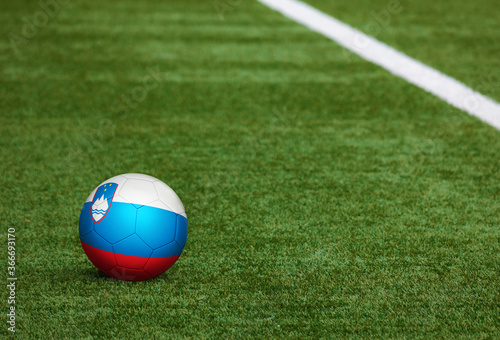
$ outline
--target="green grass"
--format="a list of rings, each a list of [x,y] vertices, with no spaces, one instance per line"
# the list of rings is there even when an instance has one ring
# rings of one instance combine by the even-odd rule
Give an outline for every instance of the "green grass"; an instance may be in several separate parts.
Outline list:
[[[8,227],[17,228],[17,335],[23,338],[272,338],[282,336],[294,338],[497,338],[500,326],[500,231],[500,185],[499,132],[415,87],[342,50],[339,46],[254,2],[242,3],[220,19],[211,2],[182,1],[105,3],[73,0],[15,55],[7,39],[0,41],[0,138],[1,174],[0,234],[5,241]],[[190,225],[187,245],[178,262],[167,273],[147,282],[130,283],[114,280],[98,272],[86,258],[78,239],[78,217],[84,200],[95,186],[110,176],[127,172],[141,172],[160,178],[176,190],[185,205]],[[436,34],[426,36],[433,66],[465,62],[461,74],[474,86],[474,67],[466,63],[475,53],[463,43],[457,45],[458,52],[441,61]],[[31,17],[39,8],[37,2],[1,3],[2,36],[22,30],[22,16]],[[129,110],[122,110],[119,102],[141,84],[150,67],[158,67],[161,74],[159,84]],[[415,34],[415,29],[406,29],[402,13],[397,26],[401,36]],[[3,315],[7,313],[7,289],[2,290]],[[414,12],[416,19],[426,22],[425,12]],[[347,5],[337,17],[350,16]],[[478,30],[477,39],[488,39]],[[5,321],[1,334],[8,334]],[[498,76],[499,68],[490,68]]]
[[[465,83],[481,93],[500,101],[500,46],[498,39],[500,16],[497,2],[493,0],[478,0],[473,2],[446,0],[435,1],[391,0],[362,0],[342,1],[308,0],[306,2],[363,31],[417,59]]]

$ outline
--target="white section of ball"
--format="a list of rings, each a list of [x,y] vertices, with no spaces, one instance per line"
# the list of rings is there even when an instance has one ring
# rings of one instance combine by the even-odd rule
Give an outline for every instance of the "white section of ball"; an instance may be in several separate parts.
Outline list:
[[[86,202],[91,202],[99,186],[112,182],[118,184],[117,190],[112,202],[121,202],[139,205],[145,205],[171,211],[187,218],[184,207],[180,199],[174,191],[166,184],[160,180],[154,177],[142,174],[134,173],[128,173],[113,177],[101,183],[88,197]]]

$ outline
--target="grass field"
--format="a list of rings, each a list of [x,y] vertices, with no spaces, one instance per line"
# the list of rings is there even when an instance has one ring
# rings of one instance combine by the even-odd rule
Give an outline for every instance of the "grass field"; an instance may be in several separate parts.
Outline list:
[[[17,277],[16,332],[20,338],[277,338],[500,338],[500,157],[500,132],[351,53],[252,0],[238,3],[221,15],[210,1],[135,1],[107,2],[70,0],[31,37],[13,48],[8,33],[22,34],[24,16],[30,20],[41,10],[38,1],[1,2],[0,78],[1,234],[7,258],[7,228],[16,228]],[[168,183],[182,199],[190,222],[187,245],[177,264],[156,279],[137,283],[117,281],[100,273],[87,259],[78,238],[78,217],[85,198],[100,182],[112,176],[129,172],[147,173]],[[477,8],[463,0],[410,2],[376,37],[498,100],[500,96],[499,22],[496,2],[481,0]],[[362,30],[374,11],[384,10],[386,1],[333,2],[314,0],[309,3]],[[2,290],[3,335],[7,335],[7,287]],[[143,83],[149,73],[154,81]],[[3,270],[7,279],[7,261]]]

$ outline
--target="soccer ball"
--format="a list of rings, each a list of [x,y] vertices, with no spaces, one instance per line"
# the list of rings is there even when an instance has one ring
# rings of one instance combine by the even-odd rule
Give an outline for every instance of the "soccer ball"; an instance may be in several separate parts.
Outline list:
[[[163,182],[153,177],[147,175],[130,173],[113,177],[100,184],[90,195],[84,203],[79,220],[79,232],[81,243],[86,254],[92,263],[99,269],[106,274],[117,279],[128,281],[140,281],[150,279],[161,274],[173,265],[180,255],[186,243],[188,227],[186,214],[182,202],[173,190]]]

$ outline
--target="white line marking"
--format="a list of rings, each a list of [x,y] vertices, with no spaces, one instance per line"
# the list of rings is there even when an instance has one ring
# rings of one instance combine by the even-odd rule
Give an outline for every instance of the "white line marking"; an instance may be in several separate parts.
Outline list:
[[[311,6],[296,0],[258,0],[263,4],[281,13],[285,16],[329,38],[365,59],[384,68],[390,72],[427,91],[435,95],[453,106],[474,116],[500,130],[500,104],[489,98],[477,92],[460,82],[404,54],[385,44],[318,10]]]

